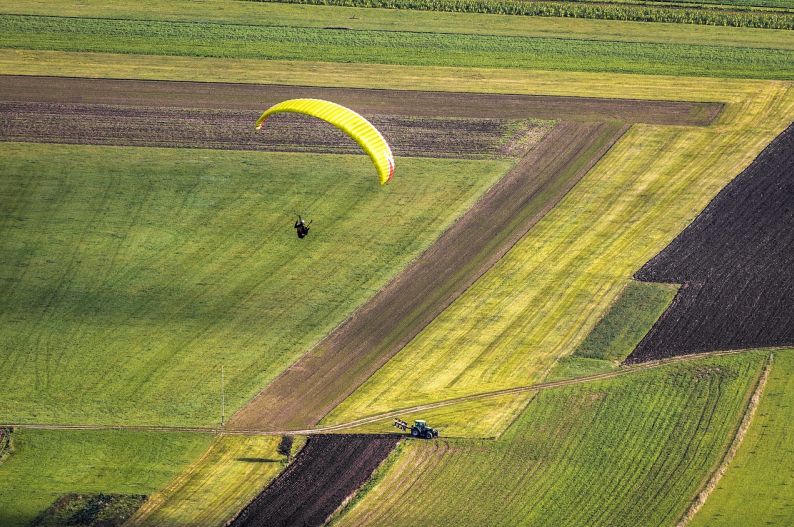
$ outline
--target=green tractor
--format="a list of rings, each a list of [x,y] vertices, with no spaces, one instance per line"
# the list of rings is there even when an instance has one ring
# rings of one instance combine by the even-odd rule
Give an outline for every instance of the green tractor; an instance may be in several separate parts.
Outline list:
[[[415,420],[414,425],[409,427],[407,422],[394,418],[394,426],[403,430],[406,431],[410,428],[411,437],[420,438],[431,439],[439,437],[439,430],[428,426],[425,420]]]

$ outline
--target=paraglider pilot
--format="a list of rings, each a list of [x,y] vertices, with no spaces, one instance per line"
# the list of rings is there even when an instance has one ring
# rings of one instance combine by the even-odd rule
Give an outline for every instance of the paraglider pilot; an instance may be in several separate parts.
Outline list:
[[[298,238],[303,238],[307,235],[309,231],[309,227],[299,215],[297,222],[296,220],[294,227],[296,230]]]

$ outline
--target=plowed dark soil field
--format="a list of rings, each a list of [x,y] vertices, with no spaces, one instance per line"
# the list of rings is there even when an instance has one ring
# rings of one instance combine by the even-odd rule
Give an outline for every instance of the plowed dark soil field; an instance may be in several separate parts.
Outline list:
[[[331,153],[361,153],[360,148],[341,131],[329,124],[300,114],[279,114],[272,117],[263,131],[255,131],[253,125],[261,112],[255,110],[201,109],[73,103],[29,102],[0,102],[0,140],[57,143],[276,151],[305,151]],[[383,134],[397,156],[446,157],[458,158],[511,155],[523,156],[522,146],[534,143],[550,127],[523,121],[477,118],[445,118],[366,115]]]
[[[277,527],[285,526],[320,526],[338,508],[345,499],[365,482],[401,439],[400,435],[388,436],[364,435],[320,435],[310,437],[292,464],[245,508],[240,513],[229,525],[236,527],[261,526]]]
[[[636,274],[636,278],[646,281],[684,284],[675,300],[628,358],[626,362],[637,362],[696,352],[764,347],[794,344],[794,124],[792,124],[765,149],[746,170],[725,187],[687,229]]]
[[[0,75],[0,100],[22,102],[75,103],[155,107],[262,111],[268,106],[289,98],[308,97],[331,100],[365,114],[399,115],[418,117],[513,119],[537,118],[582,121],[620,121],[628,123],[638,123],[705,126],[711,123],[722,109],[722,104],[667,101],[657,101],[569,97],[364,89],[269,85],[73,78]]]

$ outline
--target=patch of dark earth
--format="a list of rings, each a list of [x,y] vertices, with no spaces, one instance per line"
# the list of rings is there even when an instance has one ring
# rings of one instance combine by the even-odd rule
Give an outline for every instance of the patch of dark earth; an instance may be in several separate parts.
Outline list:
[[[620,121],[630,123],[709,126],[721,112],[723,104],[710,102],[662,101],[538,95],[445,92],[402,90],[195,82],[0,75],[0,100],[22,102],[71,103],[153,107],[249,110],[260,113],[267,107],[287,99],[306,97],[331,100],[366,115],[394,115],[432,117],[523,119],[531,118],[585,122]]]
[[[134,514],[147,498],[145,495],[100,494],[84,494],[70,493],[60,497],[31,523],[31,527],[61,527],[65,526],[86,527],[114,527],[122,525],[130,517]]]
[[[229,524],[234,527],[267,526],[273,527],[290,526],[322,526],[331,514],[352,494],[369,479],[374,471],[404,436],[398,435],[316,435],[309,438],[306,444],[286,470],[274,480]]]
[[[673,302],[627,359],[627,364],[699,352],[794,345],[794,122],[764,149],[748,167],[719,193],[701,214],[667,247],[636,273],[635,279],[646,281],[684,284]]]
[[[269,118],[261,130],[255,131],[253,124],[259,116],[259,111],[223,109],[195,109],[168,107],[147,107],[76,103],[0,102],[0,140],[22,142],[225,149],[230,150],[297,151],[328,153],[361,154],[361,148],[343,132],[326,122],[300,114],[277,114]],[[377,115],[366,115],[368,119],[381,131],[397,156],[469,158],[494,157],[520,157],[552,127],[549,121],[478,118],[442,118]]]

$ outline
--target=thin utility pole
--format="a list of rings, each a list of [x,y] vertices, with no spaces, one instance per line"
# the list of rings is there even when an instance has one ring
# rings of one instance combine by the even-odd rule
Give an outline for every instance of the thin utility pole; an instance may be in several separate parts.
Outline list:
[[[225,414],[225,403],[224,380],[224,368],[222,364],[221,371],[221,428],[225,427],[224,426]]]

